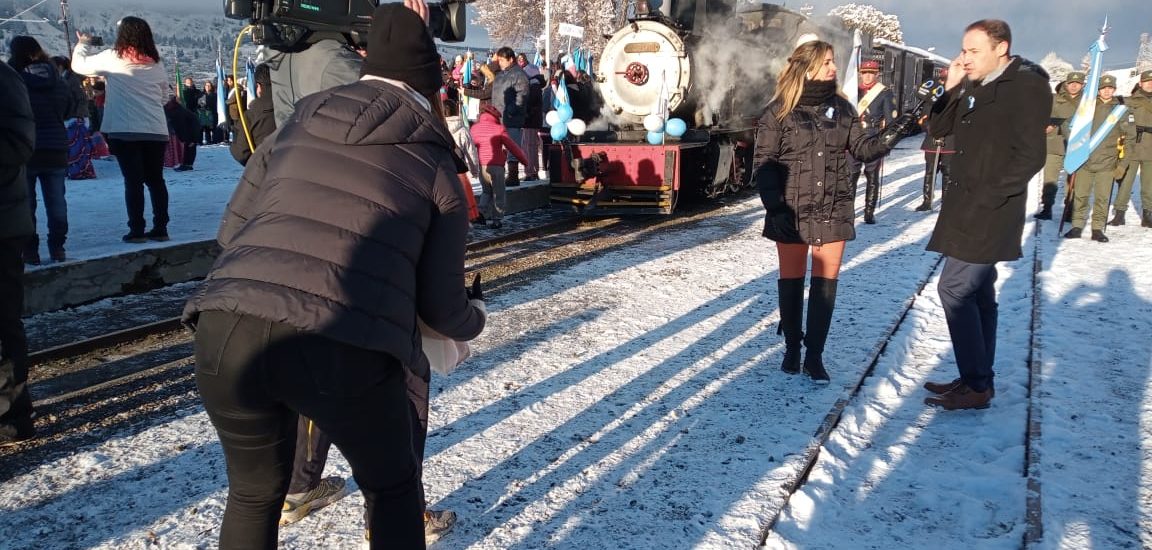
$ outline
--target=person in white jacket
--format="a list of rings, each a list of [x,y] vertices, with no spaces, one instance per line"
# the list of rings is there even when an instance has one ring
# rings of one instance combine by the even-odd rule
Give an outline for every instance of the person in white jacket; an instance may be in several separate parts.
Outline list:
[[[168,78],[147,22],[137,17],[128,16],[119,21],[116,41],[111,49],[100,51],[91,44],[92,36],[77,32],[79,41],[73,53],[72,69],[79,74],[103,77],[107,82],[107,97],[101,130],[107,138],[111,152],[116,158],[123,174],[129,231],[122,239],[126,242],[141,243],[150,240],[165,241],[169,239],[167,228],[169,221],[168,205],[169,197],[163,174],[164,151],[168,141],[168,132],[163,106],[167,99]],[[144,186],[148,188],[153,214],[153,229],[147,232],[144,214]]]

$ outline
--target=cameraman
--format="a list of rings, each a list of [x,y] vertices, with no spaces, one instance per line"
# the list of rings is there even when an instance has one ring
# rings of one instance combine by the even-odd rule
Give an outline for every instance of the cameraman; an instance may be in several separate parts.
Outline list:
[[[266,62],[271,70],[271,90],[277,128],[284,126],[293,113],[297,102],[305,96],[359,80],[363,61],[362,54],[348,40],[346,36],[332,33],[317,33],[310,36],[301,51],[280,51]]]

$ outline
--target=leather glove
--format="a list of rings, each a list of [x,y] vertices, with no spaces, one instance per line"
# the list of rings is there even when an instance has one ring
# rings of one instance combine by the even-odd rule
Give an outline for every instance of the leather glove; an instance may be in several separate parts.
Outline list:
[[[466,288],[467,297],[471,300],[484,300],[481,284],[481,274],[477,272],[470,287]]]
[[[900,140],[909,135],[915,130],[916,124],[915,117],[908,113],[901,115],[881,132],[880,136],[880,140],[884,146],[890,149],[894,147]]]

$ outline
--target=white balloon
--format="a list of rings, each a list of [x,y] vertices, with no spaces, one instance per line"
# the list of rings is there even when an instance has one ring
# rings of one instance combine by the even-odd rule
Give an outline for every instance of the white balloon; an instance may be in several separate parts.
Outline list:
[[[664,120],[659,114],[651,114],[644,117],[643,121],[643,125],[646,130],[650,132],[659,132],[663,131],[664,125]]]
[[[560,122],[560,117],[558,112],[554,110],[550,110],[545,116],[545,121],[549,127],[554,126]]]
[[[586,131],[586,125],[584,121],[580,119],[573,119],[567,122],[567,126],[570,133],[577,136],[583,135]]]

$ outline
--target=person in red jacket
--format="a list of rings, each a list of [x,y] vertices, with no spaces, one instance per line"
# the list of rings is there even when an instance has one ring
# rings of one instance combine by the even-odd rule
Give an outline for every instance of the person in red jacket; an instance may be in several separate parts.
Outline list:
[[[487,105],[482,108],[477,121],[471,128],[470,132],[475,145],[480,166],[480,178],[482,189],[482,195],[479,202],[481,217],[479,223],[494,228],[501,228],[502,219],[506,206],[506,192],[505,188],[506,174],[505,164],[507,159],[505,149],[523,163],[528,164],[527,157],[515,141],[513,141],[500,121],[499,111],[493,105]]]

